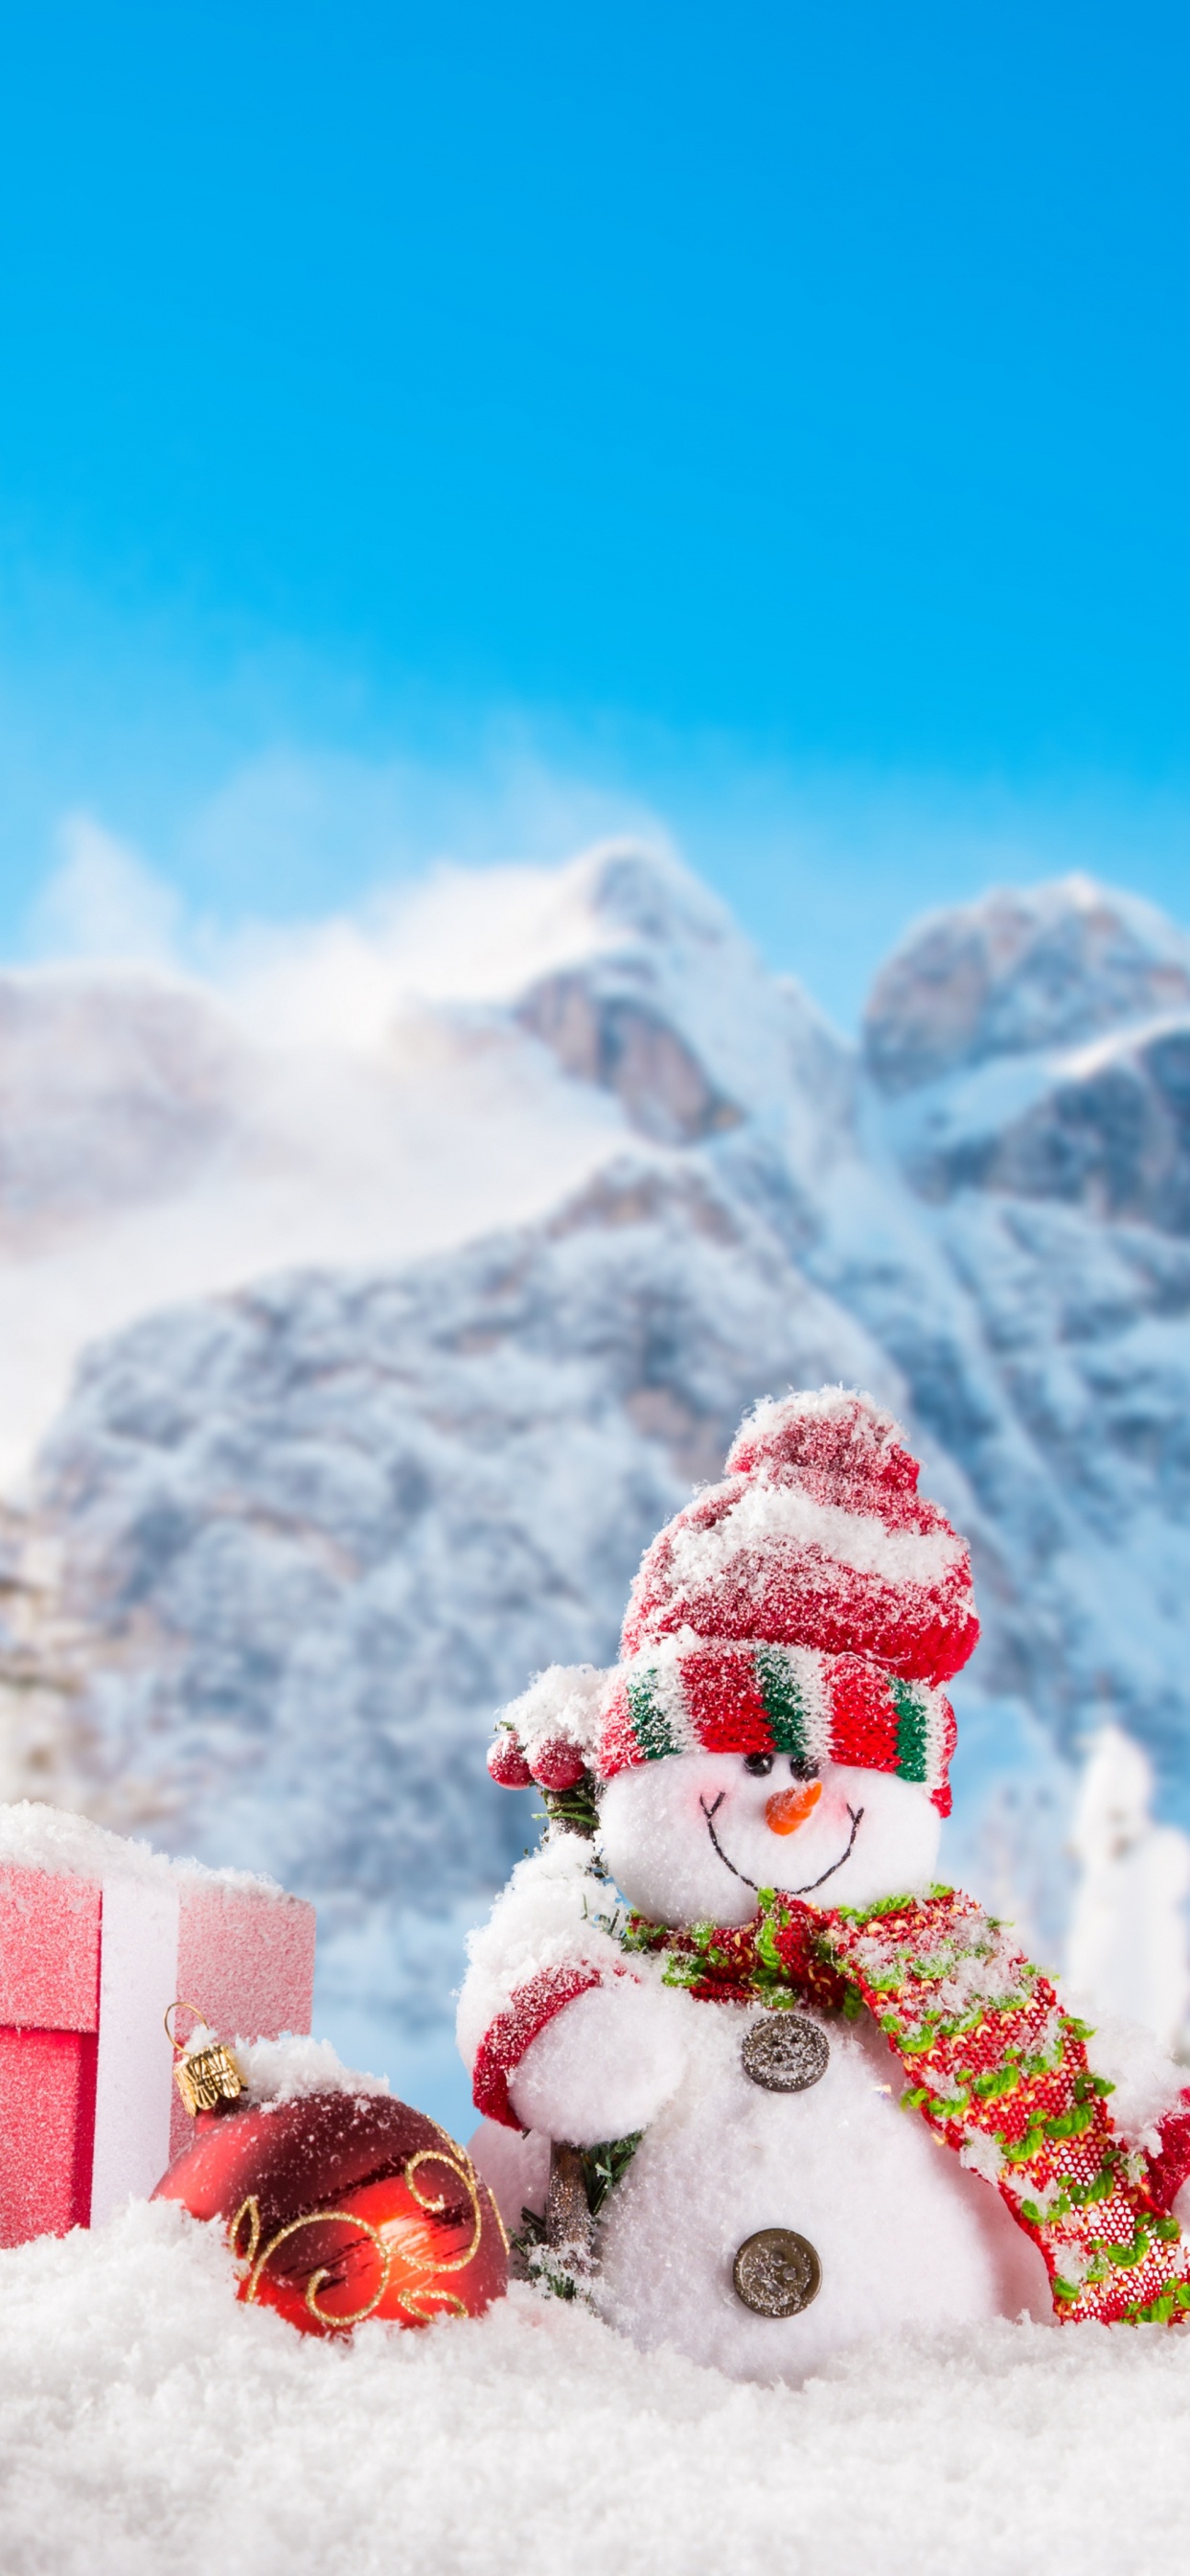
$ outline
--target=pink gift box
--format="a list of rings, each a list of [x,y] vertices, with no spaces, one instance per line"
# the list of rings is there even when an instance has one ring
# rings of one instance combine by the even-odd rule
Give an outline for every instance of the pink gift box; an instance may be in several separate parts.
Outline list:
[[[0,2247],[102,2220],[132,2195],[147,2196],[193,2128],[172,2082],[173,2053],[162,2024],[169,2003],[184,1996],[224,2038],[261,2038],[310,2029],[315,1941],[314,1908],[261,1880],[169,1862],[60,1811],[26,1805],[0,1810]]]

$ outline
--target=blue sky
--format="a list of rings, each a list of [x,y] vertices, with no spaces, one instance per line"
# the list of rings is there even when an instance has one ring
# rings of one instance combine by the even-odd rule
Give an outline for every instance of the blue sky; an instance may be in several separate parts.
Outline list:
[[[554,855],[621,821],[671,829],[763,942],[846,1018],[887,940],[921,906],[1081,860],[1190,915],[1187,19],[1171,7],[779,5],[601,1],[600,8],[323,5],[72,5],[0,8],[0,938],[11,955],[30,945],[65,811],[83,806],[177,888],[194,921],[324,911],[450,847],[465,856]]]

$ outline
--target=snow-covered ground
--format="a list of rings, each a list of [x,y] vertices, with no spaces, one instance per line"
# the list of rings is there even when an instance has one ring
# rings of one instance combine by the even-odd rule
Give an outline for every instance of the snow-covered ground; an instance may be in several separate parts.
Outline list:
[[[587,2314],[517,2288],[484,2318],[404,2332],[366,2324],[349,2344],[302,2338],[275,2315],[236,2304],[231,2263],[219,2236],[168,2204],[138,2204],[100,2230],[0,2254],[0,2549],[6,2576],[157,2576],[192,2565],[244,2576],[553,2576],[593,2566],[642,2576],[956,2576],[1116,2576],[1177,2566],[1190,2543],[1190,2334],[1005,2324],[973,2332],[859,2346],[797,2393],[736,2384],[669,2354],[643,2356]]]

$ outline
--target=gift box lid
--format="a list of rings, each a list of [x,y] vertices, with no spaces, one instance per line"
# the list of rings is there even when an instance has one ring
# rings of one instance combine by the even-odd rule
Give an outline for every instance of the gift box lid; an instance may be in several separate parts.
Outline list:
[[[0,1807],[0,2027],[95,2031],[99,2024],[104,1891],[112,1908],[119,1890],[141,1887],[170,1893],[180,1918],[179,1972],[213,1989],[199,1999],[208,2010],[246,2016],[260,2031],[276,2029],[292,2014],[293,1998],[313,1976],[313,1909],[267,1880],[245,1872],[170,1859],[67,1811],[27,1801]],[[252,1962],[245,1990],[245,1918],[252,1924]]]

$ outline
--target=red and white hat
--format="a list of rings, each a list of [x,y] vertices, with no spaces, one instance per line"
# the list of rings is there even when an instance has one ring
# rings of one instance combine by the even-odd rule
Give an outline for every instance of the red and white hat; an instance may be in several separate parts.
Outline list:
[[[611,1674],[555,1666],[505,1712],[488,1767],[504,1783],[565,1790],[588,1768],[604,1781],[627,1766],[686,1751],[774,1752],[883,1770],[926,1785],[943,1814],[949,1811],[948,1767],[955,1741],[954,1715],[941,1687],[967,1660],[978,1638],[968,1550],[940,1509],[917,1493],[919,1470],[891,1417],[857,1391],[829,1388],[760,1403],[740,1428],[721,1483],[699,1493],[652,1542],[635,1580],[623,1630],[621,1662]]]

